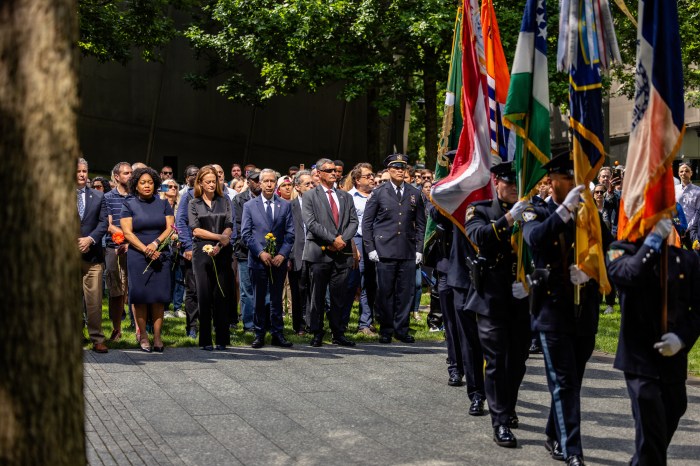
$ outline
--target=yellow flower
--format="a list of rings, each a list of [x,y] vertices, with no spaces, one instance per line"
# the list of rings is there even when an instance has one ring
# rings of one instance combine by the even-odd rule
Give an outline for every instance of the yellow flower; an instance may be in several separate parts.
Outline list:
[[[212,245],[208,244],[203,246],[202,251],[207,254],[211,254],[214,250],[214,248]]]
[[[267,239],[271,239],[273,237],[272,234],[273,233],[269,233],[265,235],[266,240]]]

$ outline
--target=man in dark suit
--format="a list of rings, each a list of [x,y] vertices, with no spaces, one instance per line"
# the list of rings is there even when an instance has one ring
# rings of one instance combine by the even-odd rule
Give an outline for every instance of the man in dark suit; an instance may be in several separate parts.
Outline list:
[[[308,170],[297,171],[294,177],[294,187],[298,196],[290,202],[294,224],[295,239],[291,254],[288,275],[291,292],[292,304],[292,326],[297,335],[304,335],[306,331],[306,324],[309,294],[309,276],[308,267],[302,260],[306,236],[302,210],[303,206],[302,195],[313,187],[311,174]]]
[[[93,345],[93,350],[98,353],[107,353],[108,349],[104,342],[105,338],[102,332],[102,283],[104,252],[102,246],[102,239],[106,232],[108,225],[107,212],[102,193],[86,187],[88,172],[87,160],[80,158],[77,164],[77,209],[80,221],[80,236],[77,241],[79,251],[81,252],[82,286],[85,307],[87,315],[87,322],[88,332]]]
[[[421,263],[426,220],[424,204],[420,190],[403,181],[408,158],[402,154],[392,154],[385,159],[391,181],[374,190],[366,205],[362,224],[363,244],[370,260],[376,263],[377,285],[378,292],[375,303],[380,322],[380,343],[391,343],[392,334],[399,340],[405,343],[414,343],[414,337],[409,334],[409,317],[414,305],[416,268]]]
[[[316,165],[321,184],[303,194],[303,217],[306,228],[306,242],[303,254],[303,260],[309,263],[311,282],[311,301],[308,319],[309,328],[314,334],[310,346],[318,347],[322,346],[323,330],[323,316],[326,295],[330,285],[330,308],[328,315],[333,343],[344,346],[356,346],[345,337],[342,316],[344,304],[344,297],[349,270],[353,262],[352,240],[358,228],[358,221],[352,197],[348,193],[334,188],[336,180],[336,167],[334,161],[327,159],[320,159]]]
[[[254,327],[256,336],[251,346],[256,349],[264,346],[264,340],[268,325],[272,336],[271,345],[291,348],[292,344],[283,336],[282,294],[287,268],[287,263],[294,241],[294,228],[290,204],[274,194],[277,180],[276,173],[270,169],[265,169],[260,172],[261,195],[243,204],[241,234],[244,242],[248,249],[248,265],[253,286],[253,294],[255,302]],[[274,251],[266,250],[270,233],[274,236],[275,246]],[[265,303],[268,290],[270,295],[269,316]]]

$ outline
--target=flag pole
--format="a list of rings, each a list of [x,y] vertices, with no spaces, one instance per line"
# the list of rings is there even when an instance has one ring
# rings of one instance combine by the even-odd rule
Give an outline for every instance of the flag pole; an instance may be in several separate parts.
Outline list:
[[[666,239],[662,242],[661,255],[661,261],[660,274],[662,297],[661,324],[662,334],[668,333],[668,306],[667,302],[668,294],[668,240]]]
[[[526,280],[524,279],[523,262],[523,238],[522,225],[518,231],[518,242],[516,280],[522,278],[523,285],[527,287]],[[521,199],[525,197],[524,190],[525,192],[525,179],[527,160],[528,147],[524,138],[523,140],[523,148],[521,158],[522,163],[519,180],[519,196]],[[525,134],[529,135],[530,116],[527,116],[525,122]],[[523,271],[523,276],[521,276],[521,271]]]

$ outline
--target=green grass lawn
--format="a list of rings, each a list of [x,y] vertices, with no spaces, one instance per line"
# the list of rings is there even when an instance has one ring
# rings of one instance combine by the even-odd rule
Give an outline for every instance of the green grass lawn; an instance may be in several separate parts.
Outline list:
[[[185,318],[180,318],[164,319],[162,334],[163,343],[167,347],[198,347],[198,341],[185,336]],[[444,341],[444,336],[442,332],[429,332],[426,322],[426,313],[422,311],[420,322],[411,317],[410,329],[417,341]],[[121,349],[138,348],[135,337],[135,331],[128,328],[130,318],[126,317],[122,322],[122,339],[118,342],[107,342],[108,347]],[[347,338],[356,342],[377,342],[379,337],[371,337],[356,333],[358,317],[358,305],[356,301],[352,308],[349,328],[346,334]],[[293,333],[291,315],[285,314],[284,321],[286,338],[295,344],[309,344],[312,335],[298,336]],[[231,346],[243,346],[250,345],[254,338],[253,334],[243,332],[240,322],[236,330],[231,330]],[[103,302],[103,332],[108,339],[112,330],[112,324],[108,314],[107,301],[106,298]],[[324,343],[331,344],[331,336],[326,320],[326,334],[324,338]],[[430,300],[428,292],[421,297],[421,303],[428,305]],[[88,331],[84,330],[84,334],[86,337]],[[270,341],[269,334],[266,341]],[[90,347],[89,343],[86,347]]]
[[[620,316],[619,304],[614,305],[615,313],[607,315],[601,314],[596,342],[596,350],[610,354],[615,354],[617,346],[621,314]],[[700,345],[696,344],[689,354],[689,373],[696,375],[700,375]]]

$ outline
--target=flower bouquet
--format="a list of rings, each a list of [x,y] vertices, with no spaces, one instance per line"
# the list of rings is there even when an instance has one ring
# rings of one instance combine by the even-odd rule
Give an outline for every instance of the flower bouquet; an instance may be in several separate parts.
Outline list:
[[[223,298],[225,295],[220,284],[218,273],[214,257],[217,252],[215,246],[207,244],[202,247],[202,251],[211,257],[215,273],[215,277],[217,281],[217,284],[222,295]]]
[[[264,250],[264,251],[273,257],[277,254],[276,247],[276,238],[271,232],[265,235],[266,244]],[[270,266],[269,272],[271,283],[274,283],[272,275],[272,271]]]

